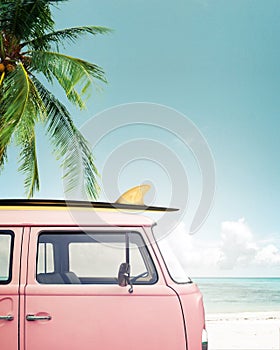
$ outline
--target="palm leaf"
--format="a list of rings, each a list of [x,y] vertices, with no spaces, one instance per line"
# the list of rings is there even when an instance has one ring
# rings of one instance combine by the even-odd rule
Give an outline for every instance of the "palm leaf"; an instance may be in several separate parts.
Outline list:
[[[55,78],[64,90],[70,102],[82,109],[85,105],[83,98],[88,96],[87,94],[90,87],[94,80],[92,79],[97,79],[103,82],[107,82],[105,78],[103,69],[96,65],[83,60],[55,52],[34,51],[30,53],[32,60],[32,68],[38,72],[42,72],[50,83],[53,83]],[[76,88],[76,87],[80,88],[80,93]]]
[[[0,169],[2,169],[4,165],[7,160],[7,144],[5,145],[0,142]],[[5,72],[3,72],[0,77],[0,89],[4,80],[5,74]],[[1,116],[3,113],[3,105],[0,105],[0,122],[2,122],[2,120]],[[0,91],[0,101],[1,99],[1,89]]]
[[[24,173],[25,177],[24,185],[27,196],[29,197],[33,196],[34,192],[39,189],[39,177],[36,147],[35,130],[35,126],[39,119],[39,118],[44,119],[46,115],[46,108],[36,87],[30,77],[28,78],[29,86],[28,104],[25,112],[22,116],[14,132],[17,145],[21,147],[19,163],[20,163],[19,170]]]
[[[2,86],[0,99],[1,113],[0,138],[0,148],[2,148],[9,144],[13,133],[21,117],[25,112],[28,104],[29,90],[29,79],[27,73],[24,68],[22,64],[19,64],[14,71],[9,73],[2,82]]]
[[[39,189],[39,180],[35,140],[35,133],[34,129],[39,117],[43,118],[46,113],[43,102],[39,94],[24,68],[20,63],[15,70],[7,75],[8,76],[4,79],[1,100],[1,112],[4,111],[1,117],[0,138],[0,163],[2,166],[7,158],[6,152],[7,148],[14,134],[17,143],[22,149],[20,153],[20,163],[19,170],[25,174],[25,189],[29,197],[33,195],[34,191]]]
[[[67,0],[48,1],[50,0],[2,0],[0,4],[0,29],[19,39],[27,40],[31,37],[42,36],[48,30],[53,30],[54,24],[51,14],[49,5]]]
[[[47,117],[46,124],[48,133],[54,146],[56,157],[62,161],[62,165],[65,171],[64,176],[66,184],[66,190],[69,191],[73,190],[79,182],[79,179],[83,178],[82,186],[91,199],[97,199],[99,188],[97,181],[98,172],[94,164],[94,160],[88,144],[84,137],[82,135],[76,128],[66,108],[57,98],[42,85],[40,81],[33,77],[32,79],[45,105]],[[83,175],[81,178],[81,171],[83,171]]]
[[[63,45],[67,41],[72,43],[76,41],[80,36],[87,34],[95,35],[100,34],[105,34],[111,32],[109,28],[98,26],[83,26],[81,27],[77,27],[69,28],[49,33],[26,42],[22,43],[21,47],[27,46],[35,50],[50,50],[52,43],[56,44],[56,50],[59,51],[59,45]]]
[[[6,161],[7,161],[7,147],[9,146],[5,145],[7,146],[1,146],[0,144],[0,170],[2,170]]]
[[[23,172],[25,175],[24,187],[28,198],[32,197],[35,191],[39,190],[39,175],[37,157],[36,150],[35,127],[35,123],[31,126],[23,122],[20,126],[20,136],[18,136],[18,144],[21,146],[19,171]]]
[[[0,56],[3,60],[5,57],[5,53],[3,39],[2,33],[0,33]]]

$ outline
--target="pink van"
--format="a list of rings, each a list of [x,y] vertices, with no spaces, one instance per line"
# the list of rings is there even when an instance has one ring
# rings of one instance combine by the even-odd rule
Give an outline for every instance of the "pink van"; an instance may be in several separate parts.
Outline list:
[[[141,350],[207,350],[207,343],[202,296],[197,286],[189,280],[184,283],[176,283],[170,275],[162,253],[153,236],[153,222],[145,216],[122,212],[110,204],[102,203],[28,200],[0,200],[0,350],[118,350],[122,349]],[[119,203],[118,208],[131,210],[132,206]],[[141,205],[133,209],[143,209]],[[157,210],[154,206],[148,210]]]

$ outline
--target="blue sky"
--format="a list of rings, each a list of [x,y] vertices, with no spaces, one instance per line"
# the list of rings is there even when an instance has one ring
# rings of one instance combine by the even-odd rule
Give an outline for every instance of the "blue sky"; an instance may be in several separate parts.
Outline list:
[[[114,1],[72,0],[60,6],[60,10],[54,10],[58,28],[89,24],[108,26],[115,30],[112,34],[93,38],[87,37],[80,40],[77,45],[67,47],[66,52],[99,64],[105,69],[109,84],[100,92],[94,92],[88,103],[88,110],[81,112],[69,107],[77,124],[81,127],[84,122],[105,109],[121,104],[136,102],[151,102],[165,105],[175,109],[188,117],[204,135],[212,151],[216,169],[216,193],[213,208],[205,224],[192,240],[192,245],[207,244],[202,250],[209,254],[210,245],[219,257],[219,264],[213,257],[213,271],[218,275],[279,275],[280,267],[279,252],[280,164],[279,158],[280,140],[280,97],[280,47],[279,43],[280,23],[280,5],[278,0],[184,0],[164,1],[154,0]],[[35,196],[60,198],[64,196],[60,178],[62,172],[49,153],[50,148],[43,136],[39,141],[39,153],[42,191]],[[9,161],[0,178],[1,197],[20,197],[24,196],[21,176],[17,174],[15,150],[11,149]],[[131,129],[124,129],[99,145],[95,151],[96,162],[101,170],[104,165],[103,158],[111,152],[114,143],[123,143],[131,137]],[[138,181],[139,170],[135,164],[134,170],[124,170],[124,176],[119,178],[121,190],[132,183],[131,175]],[[195,176],[195,170],[191,170],[194,178],[190,182],[190,189],[194,195],[190,205],[191,214],[201,188],[199,178]],[[190,156],[178,144],[175,149],[187,169]],[[231,258],[231,263],[225,263],[229,257],[225,244],[242,253]],[[153,136],[151,130],[138,129],[133,137]],[[162,143],[172,143],[164,133],[156,133],[156,139]],[[152,180],[163,184],[167,181],[159,171]],[[194,272],[207,275],[207,271],[194,266]],[[151,166],[143,176],[154,170]],[[239,241],[240,235],[247,239]],[[56,87],[56,92],[64,99]],[[188,228],[188,219],[184,223]]]

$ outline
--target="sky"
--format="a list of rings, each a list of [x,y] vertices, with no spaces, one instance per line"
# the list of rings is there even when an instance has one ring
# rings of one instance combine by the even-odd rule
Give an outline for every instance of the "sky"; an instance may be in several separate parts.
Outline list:
[[[69,108],[76,123],[95,145],[93,151],[101,177],[100,183],[102,190],[100,200],[114,200],[114,195],[140,183],[147,181],[155,187],[149,200],[158,205],[168,205],[173,194],[179,201],[186,188],[186,183],[174,180],[173,162],[162,165],[149,153],[160,147],[158,154],[164,156],[170,150],[188,175],[188,206],[180,210],[183,214],[174,233],[169,235],[170,245],[182,259],[184,267],[191,275],[210,276],[280,276],[280,226],[279,222],[280,164],[279,157],[280,135],[280,44],[280,5],[278,0],[176,0],[170,1],[148,0],[103,0],[69,0],[53,11],[58,28],[90,24],[106,26],[113,29],[112,33],[104,36],[84,37],[77,44],[65,47],[64,52],[98,64],[104,68],[109,84],[93,91],[86,111],[79,111],[70,106],[57,86],[53,90]],[[119,105],[133,104],[137,102],[162,105],[185,116],[187,129],[191,122],[202,136],[212,154],[215,171],[215,193],[211,210],[204,223],[194,235],[187,235],[203,191],[200,159],[196,159],[189,138],[187,145],[173,132],[177,121],[176,113],[167,120],[169,128],[162,128],[157,116],[155,125],[128,125],[112,130],[113,119],[105,122],[102,138],[95,144],[96,115],[107,117]],[[38,126],[39,143],[38,148],[41,182],[41,191],[35,195],[39,198],[61,198],[65,196],[61,179],[62,171],[50,152],[50,145]],[[11,146],[9,161],[0,176],[1,198],[24,197],[22,176],[17,171],[17,151]],[[128,151],[134,148],[143,152],[133,158]],[[112,168],[114,156],[125,163]]]

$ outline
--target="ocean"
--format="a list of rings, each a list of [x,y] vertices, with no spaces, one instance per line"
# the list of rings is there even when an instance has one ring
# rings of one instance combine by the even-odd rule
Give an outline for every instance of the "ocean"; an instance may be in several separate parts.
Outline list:
[[[198,285],[203,295],[206,314],[207,313],[258,312],[269,311],[280,311],[280,278],[194,278],[192,280]]]

